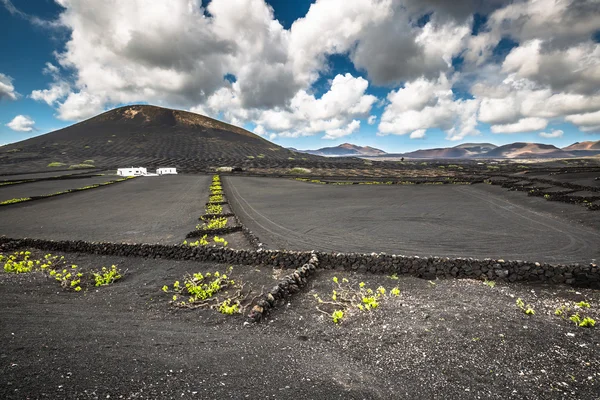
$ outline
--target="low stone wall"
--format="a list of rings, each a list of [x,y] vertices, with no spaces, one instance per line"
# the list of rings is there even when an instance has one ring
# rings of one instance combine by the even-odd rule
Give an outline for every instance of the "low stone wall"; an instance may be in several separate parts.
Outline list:
[[[502,181],[494,180],[488,180],[487,182],[493,185],[498,185],[506,189],[514,191],[526,192],[528,196],[543,197],[547,200],[585,206],[590,210],[594,211],[600,209],[597,205],[591,203],[600,199],[600,193],[599,188],[572,184],[564,182],[557,182],[547,179],[531,179],[529,183],[518,183],[522,181],[512,178],[508,178]],[[550,192],[534,186],[540,183],[548,184],[554,187],[559,187],[564,190]],[[593,195],[588,197],[572,196],[570,195],[578,191],[585,191],[598,193],[598,197]]]
[[[183,245],[139,244],[75,241],[56,241],[26,238],[22,239],[15,239],[0,237],[0,251],[7,251],[20,248],[34,248],[46,251],[80,253],[117,256],[172,259],[177,260],[191,260],[243,265],[261,265],[285,268],[297,268],[309,262],[312,252],[296,252],[290,251],[284,252],[269,250],[239,250],[214,246],[202,246],[194,247]]]
[[[545,263],[522,261],[511,261],[488,259],[429,257],[411,257],[381,254],[330,254],[317,252],[321,268],[339,268],[347,270],[389,274],[407,274],[427,279],[433,279],[437,277],[450,278],[460,278],[485,279],[510,282],[527,281],[557,283],[564,283],[573,285],[600,288],[600,268],[595,264],[563,264],[553,265]]]
[[[561,264],[555,265],[534,262],[485,259],[405,256],[381,254],[333,253],[299,251],[255,250],[238,250],[213,246],[193,247],[183,245],[129,244],[75,241],[52,241],[40,239],[13,239],[0,237],[0,251],[30,247],[47,251],[76,252],[107,255],[204,261],[243,265],[260,265],[296,269],[310,262],[311,258],[316,255],[321,269],[341,269],[352,271],[386,274],[407,274],[426,279],[445,278],[465,278],[515,282],[536,282],[559,283],[585,287],[600,288],[600,267],[595,264]]]
[[[280,303],[299,291],[308,284],[308,279],[315,274],[318,264],[318,259],[315,254],[312,254],[309,262],[283,278],[265,295],[261,297],[248,315],[248,319],[252,322],[258,322],[267,317],[271,310],[275,308]]]
[[[221,214],[205,214],[201,215],[198,219],[201,221],[204,221],[204,219],[211,218],[218,218],[223,217],[227,218],[230,217],[234,217],[234,214],[232,213],[223,213]]]

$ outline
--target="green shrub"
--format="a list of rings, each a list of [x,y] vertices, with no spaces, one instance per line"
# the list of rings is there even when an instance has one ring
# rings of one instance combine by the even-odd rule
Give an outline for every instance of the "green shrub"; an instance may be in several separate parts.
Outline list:
[[[96,168],[95,165],[91,164],[87,164],[83,163],[79,164],[70,165],[69,168],[70,169],[81,169]]]
[[[52,162],[48,164],[47,167],[61,167],[66,165],[65,163],[59,162]]]
[[[289,174],[307,174],[311,173],[311,170],[306,168],[296,167],[297,168],[293,168],[288,171]]]

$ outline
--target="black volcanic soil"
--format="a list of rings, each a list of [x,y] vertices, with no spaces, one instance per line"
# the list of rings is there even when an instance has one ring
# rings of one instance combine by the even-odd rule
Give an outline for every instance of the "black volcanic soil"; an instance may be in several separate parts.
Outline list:
[[[579,185],[595,187],[600,187],[600,179],[595,179],[600,177],[600,171],[590,171],[588,172],[568,172],[560,173],[560,172],[551,174],[546,172],[537,172],[526,174],[523,178],[538,178],[561,182],[571,183]]]
[[[394,254],[516,259],[556,263],[567,262],[589,262],[600,257],[600,217],[582,207],[546,201],[542,198],[528,198],[522,192],[508,198],[506,190],[488,185],[416,185],[338,186],[313,184],[289,180],[260,178],[224,177],[224,182],[229,201],[240,220],[270,248],[281,249],[351,252],[384,252]],[[587,226],[576,223],[574,219],[578,212],[586,214]],[[562,217],[566,209],[569,217]]]
[[[0,272],[0,321],[0,398],[7,399],[100,399],[113,398],[136,399],[391,399],[569,399],[596,398],[600,390],[600,337],[595,329],[579,328],[553,315],[554,309],[564,302],[590,301],[592,308],[586,313],[599,320],[600,294],[596,291],[558,286],[497,285],[494,289],[470,280],[438,280],[433,283],[405,276],[395,280],[379,275],[355,275],[339,271],[319,272],[308,288],[272,314],[272,321],[257,325],[244,325],[243,317],[227,317],[208,310],[174,311],[167,305],[170,296],[159,289],[189,272],[221,270],[228,267],[202,263],[66,254],[68,260],[82,267],[117,264],[129,270],[124,279],[111,286],[78,293],[61,291],[56,283],[40,273],[17,275]],[[332,276],[347,277],[353,282],[365,281],[369,287],[401,288],[401,296],[384,301],[372,314],[352,315],[338,327],[315,309],[314,292],[325,298],[332,288]],[[273,283],[273,271],[266,268],[234,267],[234,272],[256,289]],[[536,314],[528,317],[514,306],[518,296],[534,307]]]
[[[42,170],[51,162],[62,162],[68,165],[81,163],[85,160],[92,159],[96,165],[113,168],[140,165],[153,169],[159,166],[173,166],[181,169],[208,168],[207,161],[237,163],[248,160],[248,156],[263,157],[273,160],[286,160],[295,154],[290,151],[241,128],[193,113],[144,105],[136,105],[118,108],[66,128],[3,147],[0,153],[0,169],[7,172]],[[307,154],[306,159],[320,159]]]
[[[47,178],[56,177],[60,177],[82,175],[90,175],[100,173],[104,173],[106,172],[97,169],[73,170],[57,170],[55,168],[47,172],[29,173],[10,175],[0,175],[0,183],[11,181],[17,181],[33,179]],[[111,173],[115,173],[117,171],[111,171]]]
[[[7,206],[0,208],[0,234],[12,237],[50,238],[57,240],[81,240],[138,243],[181,243],[188,232],[192,231],[199,222],[197,218],[204,213],[210,185],[211,175],[170,175],[159,177],[141,177],[107,186],[37,201]],[[62,181],[50,182],[62,185]]]
[[[78,179],[56,180],[45,181],[26,183],[21,184],[0,186],[0,202],[6,200],[18,198],[47,195],[72,189],[82,188],[88,186],[114,181],[123,177],[115,175],[108,175],[104,176],[92,177]]]

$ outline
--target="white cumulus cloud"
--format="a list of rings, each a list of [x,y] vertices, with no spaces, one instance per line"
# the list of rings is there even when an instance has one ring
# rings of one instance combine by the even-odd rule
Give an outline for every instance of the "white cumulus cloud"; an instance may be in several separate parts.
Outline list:
[[[406,83],[403,88],[390,92],[387,98],[389,102],[382,115],[379,127],[379,135],[389,134],[404,135],[417,131],[438,128],[447,132],[447,140],[461,140],[468,135],[478,135],[476,114],[479,102],[475,99],[456,99],[452,87],[452,80],[441,74],[437,80],[429,80],[422,78]]]
[[[360,128],[360,121],[354,120],[343,128],[332,129],[326,131],[326,135],[322,139],[329,139],[334,140],[352,134]]]
[[[42,24],[45,28],[59,26],[69,32],[67,43],[57,48],[56,57],[43,70],[52,79],[46,87],[34,89],[28,97],[54,107],[59,119],[79,121],[117,105],[138,102],[188,109],[239,125],[255,126],[255,132],[265,137],[296,137],[318,135],[328,139],[345,136],[360,129],[360,120],[377,125],[379,135],[424,135],[429,128],[445,131],[447,140],[459,140],[480,134],[481,124],[490,124],[493,133],[512,133],[544,130],[548,124],[570,122],[583,131],[600,131],[600,45],[592,37],[600,28],[597,0],[457,0],[453,2],[437,0],[319,0],[312,3],[307,13],[286,28],[276,19],[273,8],[263,0],[104,0],[55,0],[63,9],[57,20]],[[363,77],[331,70],[331,55],[345,57]],[[0,74],[0,98],[18,99],[11,77]],[[488,17],[476,35],[471,35],[476,11]],[[503,52],[496,48],[503,38],[513,40],[514,47]],[[372,84],[387,92],[378,98],[368,92]],[[332,77],[322,96],[324,78]],[[12,15],[25,15],[12,6]]]
[[[18,115],[12,119],[6,126],[15,131],[22,132],[29,132],[34,131],[35,121],[29,117],[24,115]]]
[[[521,133],[534,131],[538,130],[545,129],[548,124],[548,120],[541,118],[521,118],[517,122],[508,124],[492,125],[491,130],[494,133]]]
[[[420,129],[411,133],[409,137],[411,138],[409,139],[421,139],[425,138],[426,134],[426,130],[424,129]]]
[[[558,138],[563,136],[564,132],[561,130],[553,130],[550,132],[543,132],[539,133],[539,136],[545,138]]]
[[[19,94],[15,91],[15,87],[12,83],[12,78],[7,75],[0,73],[0,100],[5,99],[13,100],[17,100]]]

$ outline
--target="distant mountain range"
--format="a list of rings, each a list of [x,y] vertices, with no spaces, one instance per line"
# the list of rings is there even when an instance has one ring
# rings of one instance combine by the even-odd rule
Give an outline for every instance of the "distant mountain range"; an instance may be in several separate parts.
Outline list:
[[[324,156],[342,156],[346,157],[351,156],[376,156],[388,154],[382,150],[367,146],[359,146],[349,143],[345,143],[338,146],[332,147],[325,147],[320,149],[314,150],[299,150],[292,148],[288,148],[292,151],[315,155]]]
[[[503,158],[507,159],[520,158],[567,158],[600,155],[600,140],[575,143],[562,149],[552,145],[536,143],[517,142],[500,146],[489,143],[467,143],[451,147],[427,149],[423,149],[405,153],[386,153],[381,150],[346,144],[337,147],[320,149],[306,152],[313,154],[328,156],[367,156],[371,158],[433,158],[445,159],[456,158]],[[361,152],[361,149],[375,150],[381,153],[376,154]],[[355,153],[344,153],[345,149],[349,150]]]

